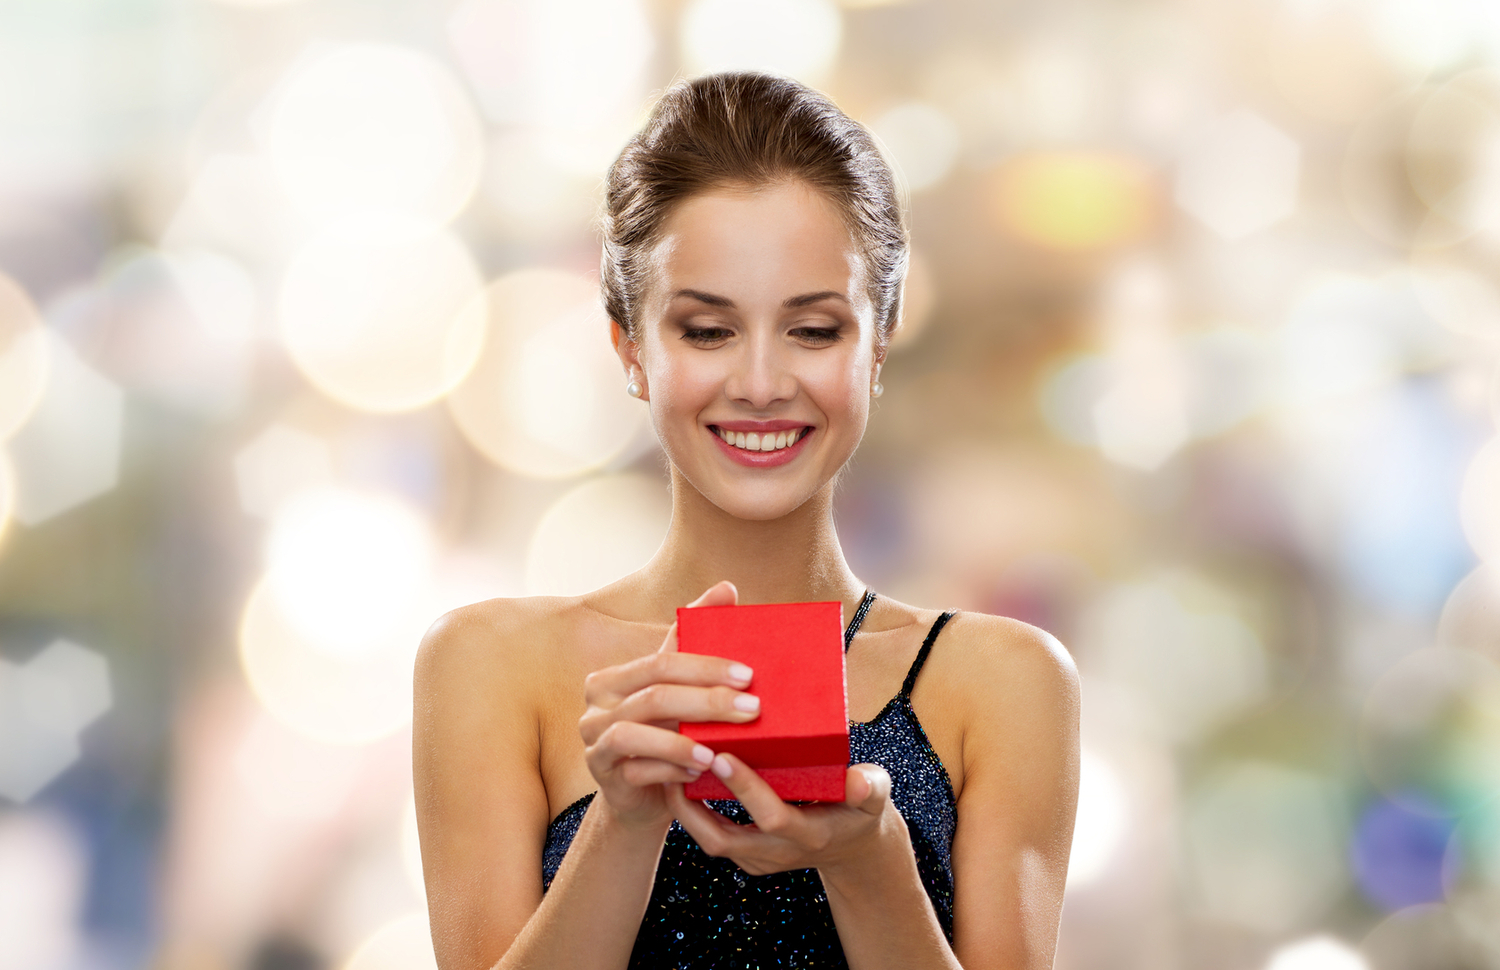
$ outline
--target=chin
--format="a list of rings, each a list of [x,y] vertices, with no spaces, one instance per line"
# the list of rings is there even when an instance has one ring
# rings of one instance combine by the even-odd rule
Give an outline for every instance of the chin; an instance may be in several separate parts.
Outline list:
[[[717,482],[705,488],[678,469],[678,476],[708,502],[732,517],[747,521],[774,521],[796,512],[832,483],[823,483],[823,488],[790,488],[767,483],[763,486],[747,488],[726,482]]]

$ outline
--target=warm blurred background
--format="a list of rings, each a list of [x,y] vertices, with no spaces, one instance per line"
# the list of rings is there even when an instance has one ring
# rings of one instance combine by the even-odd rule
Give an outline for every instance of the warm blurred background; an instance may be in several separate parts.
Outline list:
[[[1489,0],[848,0],[2,0],[0,41],[0,970],[364,970],[429,966],[409,773],[410,666],[420,631],[446,607],[490,596],[582,591],[621,575],[655,550],[667,509],[661,462],[641,406],[625,397],[595,295],[593,217],[603,170],[658,90],[678,75],[723,67],[764,66],[820,85],[881,136],[908,182],[916,251],[906,324],[883,377],[887,390],[840,497],[839,523],[855,568],[880,591],[920,603],[1010,613],[1057,632],[1085,678],[1083,789],[1058,965],[1065,970],[1441,970],[1500,966],[1500,175],[1500,6]]]

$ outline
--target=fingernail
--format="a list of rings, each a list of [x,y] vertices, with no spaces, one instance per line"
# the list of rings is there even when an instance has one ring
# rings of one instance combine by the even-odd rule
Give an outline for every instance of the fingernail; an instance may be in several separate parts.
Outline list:
[[[715,756],[713,751],[706,746],[699,744],[693,748],[692,753],[694,760],[706,766],[712,763]]]
[[[685,769],[690,778],[695,781],[701,776],[702,772],[696,769]]]
[[[721,779],[728,779],[732,773],[732,769],[730,763],[722,756],[718,756],[713,759],[711,767],[712,772]]]
[[[758,696],[750,694],[738,694],[733,700],[733,705],[735,709],[744,712],[757,712],[760,708],[761,702]]]
[[[728,673],[731,680],[738,683],[747,684],[752,680],[753,674],[752,668],[741,663],[732,663],[729,668]]]

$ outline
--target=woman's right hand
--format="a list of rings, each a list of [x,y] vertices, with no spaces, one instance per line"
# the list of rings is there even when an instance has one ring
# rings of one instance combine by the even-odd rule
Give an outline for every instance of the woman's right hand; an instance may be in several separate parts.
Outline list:
[[[614,819],[634,827],[666,826],[674,815],[665,798],[663,783],[684,783],[697,779],[713,760],[715,752],[677,731],[678,721],[748,722],[759,716],[759,698],[744,692],[754,673],[746,666],[725,659],[677,652],[677,626],[673,623],[659,651],[642,658],[594,672],[584,681],[587,710],[579,722],[589,768]],[[733,585],[725,581],[709,589],[688,607],[735,605],[738,595]]]

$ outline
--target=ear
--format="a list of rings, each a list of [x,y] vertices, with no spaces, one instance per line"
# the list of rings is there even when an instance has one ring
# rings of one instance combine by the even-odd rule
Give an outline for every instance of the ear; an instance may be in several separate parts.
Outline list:
[[[640,382],[644,390],[641,400],[649,400],[649,387],[646,380],[645,372],[640,360],[640,346],[626,334],[623,328],[617,321],[611,320],[611,341],[615,351],[623,366],[627,379]]]

